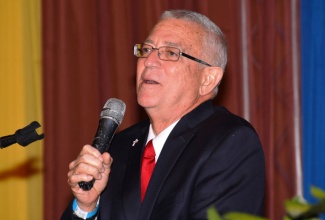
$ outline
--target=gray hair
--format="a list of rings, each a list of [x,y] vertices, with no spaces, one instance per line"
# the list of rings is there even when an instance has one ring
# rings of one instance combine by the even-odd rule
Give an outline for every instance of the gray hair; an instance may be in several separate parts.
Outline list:
[[[208,56],[206,57],[211,57],[214,61],[212,65],[221,67],[224,72],[227,62],[227,45],[225,37],[223,33],[217,25],[205,16],[196,12],[191,11],[187,10],[169,10],[171,11],[166,11],[161,15],[160,20],[172,18],[184,20],[188,21],[193,22],[201,26],[206,33],[205,38],[203,42],[206,49],[202,52]]]

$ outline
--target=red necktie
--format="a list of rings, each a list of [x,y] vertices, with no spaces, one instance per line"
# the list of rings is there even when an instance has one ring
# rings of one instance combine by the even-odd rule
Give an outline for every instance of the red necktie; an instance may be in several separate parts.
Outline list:
[[[153,148],[152,140],[150,140],[147,144],[145,148],[142,160],[141,169],[141,197],[142,201],[143,201],[146,190],[153,171],[155,166],[155,155],[154,146]]]

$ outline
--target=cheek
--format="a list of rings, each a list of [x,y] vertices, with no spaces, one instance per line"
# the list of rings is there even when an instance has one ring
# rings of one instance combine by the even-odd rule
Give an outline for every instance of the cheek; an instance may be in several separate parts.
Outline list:
[[[178,68],[173,71],[169,72],[172,74],[168,76],[169,85],[170,87],[169,89],[173,91],[174,91],[174,96],[185,95],[194,92],[198,86],[198,76],[193,73],[190,69],[188,65],[183,68]]]
[[[142,70],[144,66],[143,63],[143,59],[139,59],[138,57],[137,64],[137,72],[138,74],[139,70]]]
[[[175,76],[179,77],[178,78],[178,82],[184,83],[185,84],[189,86],[194,85],[199,79],[198,72],[196,70],[195,71],[191,65],[184,65],[183,68],[176,70]]]
[[[136,79],[137,83],[138,82],[141,76],[142,71],[143,73],[144,67],[142,59],[138,59],[137,64]]]
[[[184,92],[188,93],[187,94],[196,96],[198,93],[201,83],[200,84],[201,79],[200,78],[200,74],[196,69],[194,70],[190,68],[186,69],[186,74],[182,75],[182,77],[180,80],[182,81]]]

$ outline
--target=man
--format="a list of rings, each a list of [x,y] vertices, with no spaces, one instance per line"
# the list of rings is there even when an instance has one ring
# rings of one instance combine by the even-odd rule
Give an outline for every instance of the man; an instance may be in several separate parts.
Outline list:
[[[227,50],[224,36],[217,26],[203,15],[185,10],[166,11],[143,44],[135,44],[134,53],[138,58],[137,69],[137,101],[147,112],[149,120],[137,124],[115,135],[108,153],[101,154],[94,148],[88,145],[84,146],[78,158],[69,165],[68,181],[75,197],[73,203],[68,206],[61,219],[71,219],[78,215],[88,219],[139,220],[153,219],[157,220],[178,219],[207,219],[207,208],[213,206],[221,213],[235,211],[261,215],[263,208],[265,167],[263,151],[258,137],[251,125],[243,119],[234,115],[222,107],[214,107],[211,100],[215,97],[227,62]],[[155,163],[147,189],[143,191],[141,180],[145,174],[141,174],[142,158],[146,143],[153,139]],[[78,182],[91,180],[95,179],[94,187],[87,192],[79,187]]]

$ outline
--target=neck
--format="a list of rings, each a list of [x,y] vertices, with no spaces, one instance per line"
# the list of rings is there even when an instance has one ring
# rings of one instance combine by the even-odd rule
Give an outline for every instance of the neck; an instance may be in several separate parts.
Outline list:
[[[159,135],[162,131],[175,122],[179,120],[184,116],[190,112],[202,103],[203,101],[201,102],[197,102],[194,104],[186,108],[181,109],[179,107],[175,109],[170,108],[166,111],[160,110],[156,108],[151,108],[145,109],[150,119],[152,126],[153,130],[155,133],[155,135]]]
[[[164,130],[172,124],[180,119],[179,117],[178,119],[172,120],[167,122],[167,121],[158,122],[153,120],[151,120],[152,128],[153,128],[153,132],[154,132],[156,136],[158,135]]]

